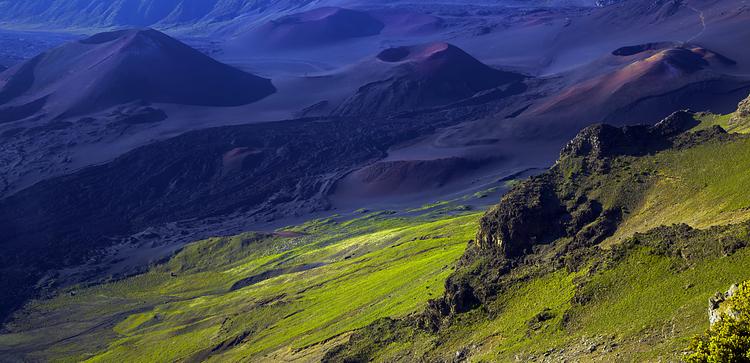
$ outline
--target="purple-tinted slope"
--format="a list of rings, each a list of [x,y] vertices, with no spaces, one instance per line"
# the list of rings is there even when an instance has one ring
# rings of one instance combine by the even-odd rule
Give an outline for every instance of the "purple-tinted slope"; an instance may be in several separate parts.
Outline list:
[[[522,82],[525,77],[521,74],[497,70],[482,63],[459,48],[446,43],[432,43],[422,45],[392,48],[384,50],[376,57],[376,61],[393,66],[387,79],[371,83],[362,87],[336,110],[337,114],[351,115],[368,114],[383,114],[444,105],[471,97],[477,93],[505,85],[511,86],[506,90],[510,93],[522,92],[525,88]]]
[[[182,43],[158,31],[148,29],[144,30],[126,30],[98,34],[83,40],[66,44],[38,56],[3,73],[0,77],[0,108],[18,107],[31,104],[41,104],[46,113],[54,115],[82,114],[133,101],[213,106],[235,106],[254,102],[273,93],[275,89],[269,80],[252,75],[218,62]]]
[[[268,22],[253,32],[250,38],[252,42],[271,48],[283,49],[288,48],[299,48],[319,46],[353,38],[365,37],[379,34],[386,25],[368,13],[347,9],[332,7],[324,7],[297,14],[290,15]]]

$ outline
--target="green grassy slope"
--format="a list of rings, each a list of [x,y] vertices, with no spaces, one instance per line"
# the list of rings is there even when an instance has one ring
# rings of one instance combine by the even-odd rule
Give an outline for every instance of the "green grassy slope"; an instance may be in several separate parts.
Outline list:
[[[516,270],[502,294],[491,304],[458,316],[437,333],[423,332],[411,326],[397,328],[403,331],[400,336],[409,338],[382,341],[369,327],[356,334],[348,353],[357,353],[376,347],[367,358],[377,361],[449,360],[456,356],[467,356],[473,362],[540,361],[679,361],[690,337],[703,331],[708,325],[706,310],[707,300],[715,291],[726,290],[731,284],[750,277],[750,250],[747,246],[750,223],[736,226],[717,228],[703,232],[677,227],[666,228],[636,237],[610,251],[589,258],[584,268],[576,271],[558,269],[542,272],[532,266]],[[732,254],[715,247],[715,241],[724,238],[728,242],[743,242]],[[686,258],[679,255],[688,250],[694,255]],[[675,241],[681,241],[673,248],[663,248]]]
[[[707,327],[706,302],[709,296],[733,283],[750,279],[750,140],[749,129],[732,117],[700,114],[700,123],[672,147],[644,155],[616,155],[600,165],[584,157],[564,157],[552,170],[555,192],[573,217],[593,211],[585,201],[594,201],[603,210],[621,210],[615,232],[596,245],[576,244],[577,231],[531,249],[526,256],[494,266],[491,256],[476,255],[475,244],[467,245],[479,228],[481,215],[449,203],[437,203],[396,215],[387,212],[364,214],[352,220],[334,217],[280,230],[274,234],[249,233],[193,243],[165,263],[135,277],[98,286],[70,288],[52,299],[35,301],[19,312],[0,337],[0,356],[31,360],[112,362],[287,361],[351,360],[400,361],[680,361],[689,338]],[[445,315],[433,330],[429,313],[443,296],[448,277],[484,283],[494,277],[492,295],[480,306],[465,313]],[[711,133],[714,126],[725,126],[737,134]],[[596,220],[581,228],[596,230]]]
[[[385,316],[403,316],[423,307],[427,299],[441,295],[444,281],[452,271],[453,263],[463,252],[476,229],[478,213],[452,213],[400,218],[385,213],[371,214],[351,221],[321,220],[284,230],[275,235],[245,234],[233,237],[209,239],[190,245],[164,265],[154,267],[148,273],[117,282],[88,288],[75,288],[50,300],[37,301],[21,312],[10,326],[11,333],[0,336],[0,351],[29,359],[102,362],[243,361],[294,359],[319,359],[327,341]],[[236,282],[254,276],[256,280],[239,289]]]
[[[743,134],[750,133],[750,117],[740,115],[739,113],[723,115],[719,115],[710,113],[700,113],[696,116],[701,120],[701,124],[695,127],[693,131],[705,130],[715,125],[721,127],[731,133],[741,133]]]
[[[726,135],[710,131],[717,121],[730,118],[703,114],[698,125],[672,147],[650,154],[636,156],[618,155],[599,162],[583,157],[563,157],[548,175],[526,186],[529,196],[536,195],[532,186],[552,180],[554,192],[574,218],[581,210],[582,201],[595,201],[604,210],[622,211],[614,234],[595,245],[574,243],[577,231],[572,231],[549,244],[537,245],[521,258],[493,260],[482,247],[470,248],[466,260],[451,279],[460,286],[467,282],[481,300],[481,305],[469,312],[445,316],[436,321],[439,328],[434,330],[403,321],[382,320],[352,335],[349,342],[332,350],[326,357],[326,361],[362,360],[389,361],[545,361],[681,361],[690,338],[708,326],[707,299],[717,291],[725,291],[730,285],[750,278],[750,144],[750,137],[740,134]],[[517,222],[514,233],[539,226]],[[422,317],[435,323],[434,308],[429,308]],[[379,333],[386,324],[392,332],[388,337]],[[508,213],[504,215],[534,216],[536,212],[524,214]],[[551,203],[549,197],[542,197],[538,203]],[[506,203],[503,207],[516,208],[516,204]],[[593,222],[582,229],[597,227]],[[449,293],[442,301],[452,301]]]
[[[750,195],[746,192],[750,182],[750,173],[746,172],[750,163],[750,139],[738,137],[735,141],[728,143],[712,141],[684,150],[668,150],[655,155],[643,158],[624,158],[622,171],[628,175],[635,175],[639,170],[643,178],[648,178],[652,183],[642,198],[638,207],[618,229],[617,233],[605,243],[616,243],[636,232],[642,232],[658,226],[676,223],[686,223],[697,228],[704,228],[709,226],[740,222],[750,218]],[[729,120],[731,115],[722,116],[703,114],[699,117],[702,122],[694,131],[707,129],[716,124],[716,119]],[[742,128],[741,133],[750,131]]]

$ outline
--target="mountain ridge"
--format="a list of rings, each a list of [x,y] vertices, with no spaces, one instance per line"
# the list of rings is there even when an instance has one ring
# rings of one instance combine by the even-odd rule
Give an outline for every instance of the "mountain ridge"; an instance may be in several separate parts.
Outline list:
[[[447,280],[444,296],[430,302],[425,311],[403,319],[382,319],[352,336],[349,341],[327,352],[325,362],[427,359],[501,359],[511,354],[525,359],[544,361],[589,359],[593,357],[637,360],[672,357],[679,359],[687,348],[678,337],[701,332],[693,323],[675,323],[675,319],[708,323],[703,302],[711,290],[748,277],[742,269],[750,244],[746,234],[750,217],[743,208],[750,200],[737,192],[750,184],[740,165],[750,151],[747,134],[728,133],[706,115],[678,112],[654,126],[614,127],[600,124],[586,128],[564,148],[557,163],[547,172],[520,183],[483,216],[477,234],[458,263],[456,273]],[[675,310],[660,310],[645,302],[647,289],[635,282],[647,278],[649,286],[659,286],[668,297],[658,302],[687,311],[682,318],[671,317]],[[689,182],[670,183],[669,177],[689,177],[694,164],[706,165],[711,159],[715,162]],[[660,325],[678,324],[676,336],[657,337]],[[613,318],[613,311],[624,305],[641,315],[620,311],[630,317],[624,320]],[[493,337],[500,332],[509,338],[508,345],[496,347]],[[676,274],[690,285],[669,287],[665,286]],[[648,352],[638,350],[644,336],[650,339]],[[693,298],[691,286],[699,286],[704,295]],[[715,285],[703,279],[704,274],[723,281]],[[610,292],[609,288],[628,290],[626,295]],[[502,325],[505,330],[495,331],[492,324]],[[686,265],[670,271],[669,264]],[[652,206],[671,205],[669,211]],[[520,312],[526,321],[512,318]],[[568,292],[555,296],[555,288]],[[511,325],[500,323],[504,319],[514,321]],[[700,217],[691,213],[699,207]],[[476,334],[461,333],[476,330]]]
[[[105,0],[86,1],[36,0],[27,2],[4,2],[0,4],[0,21],[13,22],[21,21],[30,24],[50,24],[62,27],[94,27],[105,28],[123,26],[129,27],[138,26],[142,27],[160,25],[173,26],[185,23],[206,23],[229,20],[253,11],[262,11],[274,5],[278,8],[296,9],[316,2],[311,0],[277,2],[265,0],[256,1],[250,0],[158,0],[152,0],[137,2],[113,2]]]

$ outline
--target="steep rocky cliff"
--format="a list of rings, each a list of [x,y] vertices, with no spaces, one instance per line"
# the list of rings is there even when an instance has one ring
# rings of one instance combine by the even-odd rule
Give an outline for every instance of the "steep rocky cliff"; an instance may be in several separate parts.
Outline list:
[[[586,189],[581,189],[578,183],[588,184],[594,182],[609,169],[614,158],[625,155],[634,156],[648,154],[670,147],[679,141],[674,137],[698,124],[690,112],[679,111],[653,126],[636,126],[620,128],[607,125],[596,125],[586,128],[563,149],[559,161],[545,174],[532,178],[506,195],[497,206],[490,210],[482,220],[476,243],[479,249],[499,249],[505,257],[511,258],[526,255],[535,246],[549,243],[563,237],[570,237],[576,242],[586,244],[597,243],[613,231],[625,204],[617,204],[604,208],[601,200],[591,199]]]
[[[679,111],[653,126],[632,126],[620,128],[603,124],[591,126],[583,130],[565,146],[556,164],[546,173],[528,179],[505,195],[497,206],[488,211],[481,220],[479,231],[461,261],[457,273],[447,281],[445,298],[434,302],[427,312],[429,325],[438,326],[443,316],[464,312],[493,299],[502,288],[504,276],[513,267],[530,261],[544,259],[558,265],[576,264],[575,254],[582,248],[596,245],[613,234],[622,220],[641,203],[641,197],[653,178],[649,175],[618,175],[612,169],[621,169],[623,163],[620,157],[635,157],[650,154],[673,147],[684,147],[710,138],[721,138],[725,133],[722,129],[716,128],[695,133],[682,133],[698,124],[691,112]]]

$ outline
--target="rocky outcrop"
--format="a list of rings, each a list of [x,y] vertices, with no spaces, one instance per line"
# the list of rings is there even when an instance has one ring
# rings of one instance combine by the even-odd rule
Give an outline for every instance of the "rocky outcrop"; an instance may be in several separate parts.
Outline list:
[[[739,103],[737,110],[730,120],[730,124],[734,124],[749,120],[750,118],[750,97],[749,97]]]
[[[596,244],[612,234],[621,218],[621,212],[617,207],[604,210],[600,203],[566,187],[566,161],[576,158],[585,160],[577,174],[582,175],[605,168],[610,158],[621,156],[637,156],[651,153],[671,147],[678,136],[698,124],[690,111],[678,111],[653,126],[646,125],[618,127],[603,124],[591,126],[580,132],[562,151],[558,163],[547,173],[530,179],[507,194],[496,207],[492,209],[482,218],[476,240],[477,247],[484,250],[491,249],[498,250],[508,258],[520,257],[532,251],[534,246],[547,244],[563,237],[570,237],[576,246]],[[577,182],[585,184],[584,180]]]
[[[713,325],[726,317],[735,318],[738,314],[732,307],[730,298],[736,294],[740,287],[736,284],[733,284],[726,293],[718,292],[709,299],[709,303],[708,312],[710,325]]]
[[[696,120],[694,116],[695,114],[688,110],[682,110],[674,113],[659,122],[650,128],[652,132],[662,137],[674,137],[687,131],[698,125],[700,122]]]
[[[555,191],[554,177],[548,175],[532,179],[523,186],[515,189],[506,195],[502,200],[499,206],[495,207],[482,218],[477,236],[477,245],[483,249],[499,249],[505,256],[512,257],[520,256],[527,253],[532,246],[551,242],[564,233],[562,218],[566,211]]]
[[[583,195],[577,196],[562,192],[558,173],[553,172],[547,175],[533,178],[512,191],[503,198],[498,206],[492,209],[482,218],[476,238],[476,247],[482,250],[493,250],[510,259],[522,257],[533,252],[535,246],[546,245],[568,236],[572,245],[579,246],[593,245],[602,241],[614,232],[621,218],[620,208],[604,209],[599,201],[590,199]]]
[[[481,219],[475,242],[471,243],[460,263],[458,273],[450,278],[446,285],[446,293],[443,299],[433,303],[428,313],[433,324],[439,321],[438,317],[466,311],[490,299],[502,287],[503,271],[516,264],[525,263],[554,242],[561,241],[554,254],[563,255],[567,252],[594,246],[613,234],[624,217],[624,211],[634,209],[639,200],[637,195],[607,205],[590,192],[600,187],[603,175],[609,174],[613,161],[620,157],[638,156],[657,152],[678,145],[692,145],[705,139],[714,137],[723,130],[707,130],[700,133],[684,133],[698,124],[690,111],[678,111],[655,125],[628,126],[620,128],[608,125],[594,125],[583,130],[564,148],[558,161],[548,172],[528,179],[505,195],[497,206],[488,211]],[[566,261],[565,265],[573,269],[577,264]]]
[[[571,141],[565,146],[561,154],[561,158],[568,157],[580,157],[587,156],[597,158],[610,157],[620,155],[630,155],[634,156],[647,154],[667,148],[671,145],[671,138],[678,135],[700,123],[694,118],[694,114],[688,111],[678,111],[653,126],[641,125],[618,128],[614,126],[603,124],[590,126],[583,130]]]

